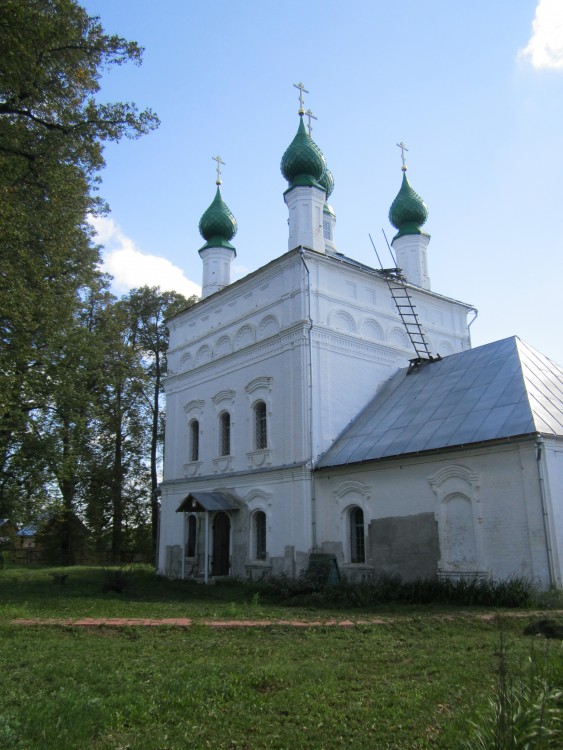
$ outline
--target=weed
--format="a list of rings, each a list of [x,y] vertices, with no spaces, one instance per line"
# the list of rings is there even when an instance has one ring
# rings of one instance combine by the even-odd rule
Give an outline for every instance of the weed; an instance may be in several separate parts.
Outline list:
[[[557,678],[556,672],[546,657],[542,658],[533,647],[525,668],[515,669],[510,663],[505,633],[501,630],[499,636],[496,693],[494,697],[489,698],[487,707],[477,722],[470,722],[473,729],[472,736],[465,746],[469,750],[545,750],[562,747],[563,739],[563,688],[556,684]]]
[[[109,568],[104,570],[104,581],[102,587],[102,591],[105,593],[112,592],[119,593],[123,593],[129,589],[131,585],[131,571],[123,568]]]

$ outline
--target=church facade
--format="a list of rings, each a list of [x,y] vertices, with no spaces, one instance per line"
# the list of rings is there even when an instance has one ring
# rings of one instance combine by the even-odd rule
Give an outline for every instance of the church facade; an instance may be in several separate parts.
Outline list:
[[[282,172],[289,185],[284,195],[289,213],[288,251],[233,284],[229,282],[236,222],[221,196],[219,170],[216,197],[201,219],[203,278],[202,300],[169,320],[166,441],[159,538],[158,570],[165,575],[208,580],[216,575],[258,578],[269,574],[295,576],[307,568],[311,553],[333,554],[342,573],[357,581],[388,572],[407,578],[441,575],[526,575],[545,586],[560,585],[563,553],[563,371],[548,362],[549,386],[560,390],[540,427],[522,406],[517,435],[505,435],[497,423],[509,423],[501,396],[503,371],[488,390],[483,373],[503,354],[473,359],[468,324],[472,306],[431,291],[426,254],[430,237],[421,230],[428,214],[425,205],[409,184],[403,163],[403,182],[389,214],[398,231],[392,243],[401,272],[376,270],[339,253],[334,240],[335,214],[327,202],[334,184],[324,156],[307,131],[300,108],[298,132],[282,158]],[[451,391],[451,381],[472,368],[481,368],[472,382]],[[527,400],[526,373],[507,398]],[[522,373],[521,358],[512,355],[512,368]],[[436,408],[419,411],[429,400]],[[544,360],[539,376],[547,379]]]

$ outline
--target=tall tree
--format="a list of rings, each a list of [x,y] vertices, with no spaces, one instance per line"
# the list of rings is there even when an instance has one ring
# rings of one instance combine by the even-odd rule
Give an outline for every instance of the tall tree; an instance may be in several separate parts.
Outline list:
[[[103,211],[103,203],[94,195],[103,161],[103,142],[143,135],[159,125],[156,116],[149,110],[139,112],[133,104],[121,103],[109,104],[96,102],[101,72],[109,66],[141,61],[141,50],[135,42],[104,34],[98,18],[90,18],[75,0],[2,0],[0,7],[0,255],[2,259],[0,289],[0,515],[10,515],[14,501],[23,486],[33,484],[33,477],[21,472],[22,445],[33,445],[32,415],[49,401],[59,381],[46,377],[56,359],[62,331],[74,327],[82,289],[93,283],[99,253],[93,242],[86,216]]]
[[[187,298],[176,292],[161,292],[159,288],[142,287],[131,292],[127,300],[133,346],[140,354],[145,372],[145,390],[144,395],[149,408],[150,430],[150,485],[151,523],[153,548],[156,549],[159,504],[157,496],[158,482],[158,467],[164,436],[163,381],[167,371],[166,354],[168,346],[168,331],[166,327],[166,319],[176,311],[194,304],[196,297]]]

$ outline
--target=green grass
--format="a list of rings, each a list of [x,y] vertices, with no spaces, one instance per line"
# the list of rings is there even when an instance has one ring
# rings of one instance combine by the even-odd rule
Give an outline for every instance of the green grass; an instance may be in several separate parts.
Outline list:
[[[220,631],[197,623],[206,618],[329,619],[334,611],[292,610],[257,599],[251,588],[239,585],[205,586],[156,579],[147,568],[135,571],[125,593],[101,593],[106,576],[103,570],[71,568],[65,585],[53,583],[48,570],[14,570],[0,571],[0,739],[1,750],[64,750],[77,748],[136,750],[300,748],[465,748],[470,725],[486,712],[498,678],[499,621],[481,620],[469,613],[428,607],[383,609],[384,625],[364,625],[348,629],[329,627],[298,629],[277,626]],[[90,628],[12,625],[11,619],[22,617],[82,617],[87,616],[192,617],[196,624],[190,628]],[[563,670],[560,642],[532,639],[521,634],[530,617],[501,619],[507,651],[505,657],[515,669],[527,662],[533,641],[561,686]],[[340,611],[337,617],[381,616],[381,609]]]

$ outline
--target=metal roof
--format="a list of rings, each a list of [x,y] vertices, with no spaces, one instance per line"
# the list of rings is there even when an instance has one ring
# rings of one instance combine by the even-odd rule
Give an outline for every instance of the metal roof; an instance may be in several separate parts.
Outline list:
[[[232,511],[240,509],[234,497],[223,491],[217,491],[209,492],[198,491],[194,492],[190,492],[180,504],[175,512],[200,512],[204,511],[211,512],[225,510]]]
[[[563,369],[516,337],[512,337],[433,361],[407,375],[407,368],[400,370],[384,384],[373,399],[317,462],[317,468],[374,460],[525,435],[538,434],[563,436]]]

